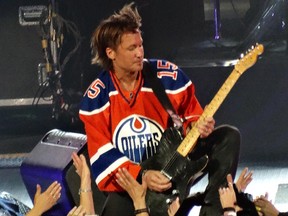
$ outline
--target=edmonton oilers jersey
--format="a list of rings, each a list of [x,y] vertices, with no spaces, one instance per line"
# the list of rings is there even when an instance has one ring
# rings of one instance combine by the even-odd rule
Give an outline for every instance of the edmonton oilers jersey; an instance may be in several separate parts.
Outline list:
[[[95,81],[90,86],[84,94],[79,113],[80,117],[84,124],[87,136],[88,148],[93,175],[99,188],[103,190],[114,191],[120,190],[116,182],[111,179],[119,167],[126,167],[135,178],[138,174],[141,162],[155,154],[157,147],[160,143],[161,136],[165,129],[171,126],[170,123],[169,115],[158,100],[150,86],[140,72],[140,77],[139,90],[134,92],[133,99],[129,102],[113,78],[112,72],[105,71],[101,73]],[[182,118],[187,120],[184,125],[196,120],[193,116],[198,116],[202,113],[202,109],[194,94],[194,86],[185,74],[173,63],[163,60],[150,59],[151,72],[160,79],[170,100],[178,115]]]

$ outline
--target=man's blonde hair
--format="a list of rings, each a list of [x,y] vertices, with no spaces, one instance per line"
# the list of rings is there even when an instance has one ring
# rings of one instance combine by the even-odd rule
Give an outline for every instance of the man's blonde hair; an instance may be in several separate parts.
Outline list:
[[[140,29],[141,25],[141,18],[135,5],[133,1],[132,3],[125,5],[117,14],[116,12],[112,15],[106,19],[101,22],[94,32],[91,39],[92,57],[92,64],[97,64],[103,67],[104,69],[109,70],[113,69],[112,59],[111,61],[106,54],[106,48],[109,47],[114,50],[116,50],[118,46],[121,42],[121,38],[124,33],[135,32]]]

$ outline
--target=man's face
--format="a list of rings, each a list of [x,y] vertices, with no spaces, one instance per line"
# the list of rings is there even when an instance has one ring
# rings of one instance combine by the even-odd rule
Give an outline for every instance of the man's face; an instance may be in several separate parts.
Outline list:
[[[113,65],[114,69],[116,73],[125,73],[136,72],[142,70],[143,66],[144,51],[143,44],[143,39],[142,39],[140,31],[138,31],[134,33],[126,33],[122,35],[120,44],[119,45],[115,51],[113,51],[113,58],[114,56]]]

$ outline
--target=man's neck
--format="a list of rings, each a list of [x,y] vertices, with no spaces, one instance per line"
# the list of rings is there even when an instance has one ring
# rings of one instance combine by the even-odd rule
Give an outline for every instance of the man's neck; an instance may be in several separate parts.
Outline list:
[[[127,91],[133,91],[137,83],[137,81],[139,77],[139,73],[138,71],[136,72],[130,72],[119,74],[120,73],[115,73],[115,76],[119,82],[119,83],[121,87],[122,88]]]

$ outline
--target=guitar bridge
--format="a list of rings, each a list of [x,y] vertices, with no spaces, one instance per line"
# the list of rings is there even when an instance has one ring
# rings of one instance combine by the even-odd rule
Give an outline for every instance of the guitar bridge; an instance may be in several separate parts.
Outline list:
[[[163,170],[159,171],[166,177],[170,180],[172,179],[172,176],[171,176],[166,172]]]

